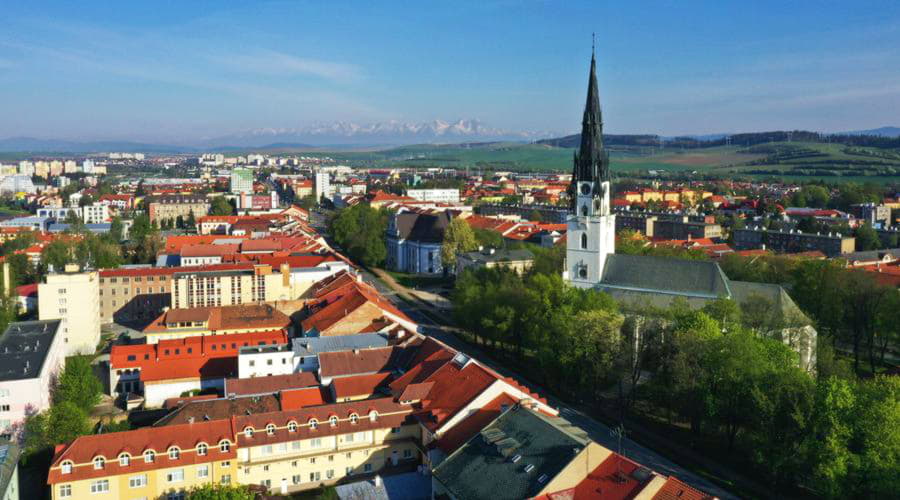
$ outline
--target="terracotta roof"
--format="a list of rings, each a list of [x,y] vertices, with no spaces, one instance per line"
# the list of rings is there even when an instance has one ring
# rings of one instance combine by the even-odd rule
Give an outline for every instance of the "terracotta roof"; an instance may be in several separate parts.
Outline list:
[[[376,393],[380,387],[386,387],[392,378],[391,372],[381,372],[379,373],[335,378],[331,385],[336,400],[338,401],[349,397],[370,396]]]
[[[320,376],[329,378],[360,374],[369,374],[393,370],[402,350],[394,345],[390,347],[364,349],[347,351],[327,352],[318,354],[320,369]]]
[[[434,382],[426,382],[422,383],[409,384],[398,397],[398,401],[408,402],[420,401],[426,398],[434,385]]]
[[[197,401],[205,401],[219,398],[219,396],[215,394],[208,394],[204,395],[191,396],[183,397],[169,398],[164,401],[163,408],[169,410],[174,409],[185,404]]]
[[[320,387],[307,387],[309,388],[291,389],[285,389],[280,392],[281,404],[281,410],[297,410],[305,407],[322,405],[326,403],[326,399],[323,395],[324,390]]]
[[[427,380],[430,376],[453,358],[454,352],[442,346],[431,338],[427,338],[419,347],[419,349],[409,366],[408,371],[391,383],[390,387],[393,393],[398,395],[404,392],[407,387],[411,384],[421,383]]]
[[[273,394],[259,396],[234,398],[221,398],[214,396],[210,399],[189,402],[177,407],[170,413],[154,423],[155,427],[207,421],[212,420],[228,420],[234,415],[238,415],[273,412],[281,409],[279,398]]]
[[[241,328],[254,329],[264,328],[275,329],[286,328],[290,326],[292,320],[269,304],[242,304],[244,305],[213,307],[201,307],[186,309],[171,309],[165,312],[143,330],[148,333],[156,333],[168,331],[167,324],[182,321],[208,321],[207,329],[211,331],[241,329]]]
[[[226,395],[248,395],[273,393],[291,389],[302,388],[313,386],[317,386],[319,382],[314,373],[301,371],[295,373],[283,375],[276,375],[264,377],[242,378],[234,378],[226,380],[225,389]]]
[[[285,333],[280,331],[258,332],[220,336],[189,337],[181,339],[166,339],[153,344],[115,345],[111,347],[110,362],[112,369],[141,367],[172,360],[182,360],[191,358],[214,357],[236,357],[241,347],[262,345],[283,344],[287,342],[287,337]]]
[[[156,428],[150,427],[115,433],[80,436],[69,445],[57,447],[48,478],[49,484],[148,471],[176,466],[236,459],[236,447],[232,446],[228,452],[221,452],[217,444],[224,439],[235,442],[230,421],[221,420]],[[202,457],[190,451],[200,442],[208,443],[208,453]],[[128,452],[132,458],[128,466],[120,466],[117,458],[121,452]],[[72,473],[61,474],[60,464],[66,460],[74,462]],[[141,454],[148,449],[156,452],[155,462],[145,463]],[[180,458],[173,460],[168,457],[167,451],[172,445],[181,449]],[[106,457],[104,469],[94,470],[93,459],[98,456]]]
[[[414,323],[411,319],[402,312],[391,302],[385,299],[374,289],[370,285],[356,281],[349,273],[341,273],[341,276],[330,280],[318,289],[313,290],[320,301],[309,304],[312,314],[302,321],[301,325],[304,331],[310,331],[314,329],[323,333],[349,315],[348,314],[369,303],[373,304],[384,313],[389,314],[397,319]],[[372,317],[373,321],[379,318]]]
[[[193,257],[224,256],[239,253],[240,245],[236,244],[197,244],[193,245],[186,245],[181,248],[180,253],[181,257]]]
[[[675,477],[670,476],[659,491],[653,496],[653,500],[712,500],[714,497],[701,491],[692,488]]]
[[[236,357],[220,357],[216,358],[198,358],[166,361],[142,367],[140,374],[140,380],[144,383],[169,381],[183,379],[206,379],[227,378],[236,375],[238,366]]]
[[[643,489],[654,475],[649,474],[647,479],[639,480],[631,474],[643,466],[613,452],[591,472],[584,477],[574,489],[574,498],[590,498],[600,492],[603,499],[618,500],[631,499]]]
[[[429,414],[422,422],[425,427],[432,431],[436,430],[494,382],[498,379],[476,363],[470,363],[461,369],[456,362],[446,363],[427,379],[435,384],[430,392],[427,399],[422,401],[422,409]]]
[[[210,271],[253,270],[253,264],[245,263],[231,263],[227,264],[212,264],[200,266],[160,267],[127,268],[107,269],[99,270],[100,278],[125,276],[126,277],[149,276],[170,276],[176,273],[205,272]]]
[[[437,446],[448,455],[454,451],[498,417],[506,407],[512,407],[518,401],[506,393],[501,393],[500,395],[446,431],[437,442]]]

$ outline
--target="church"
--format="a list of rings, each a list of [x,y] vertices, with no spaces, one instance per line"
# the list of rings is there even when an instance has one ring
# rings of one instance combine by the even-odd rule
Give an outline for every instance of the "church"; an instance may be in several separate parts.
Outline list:
[[[608,154],[603,145],[602,129],[603,125],[596,74],[596,60],[592,53],[586,105],[583,117],[580,147],[575,155],[571,184],[569,189],[570,205],[567,220],[567,241],[564,280],[576,287],[597,289],[609,294],[621,304],[666,308],[678,297],[695,309],[719,298],[732,299],[740,304],[754,298],[761,298],[772,304],[774,314],[780,315],[788,327],[772,333],[799,353],[801,366],[810,371],[815,369],[816,333],[809,320],[780,285],[729,280],[717,262],[689,260],[667,257],[615,254],[615,215],[610,208],[612,188]]]

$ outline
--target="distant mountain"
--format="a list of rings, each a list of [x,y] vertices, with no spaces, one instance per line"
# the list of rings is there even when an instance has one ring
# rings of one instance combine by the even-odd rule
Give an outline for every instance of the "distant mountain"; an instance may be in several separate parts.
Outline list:
[[[873,129],[844,132],[843,134],[850,135],[868,135],[884,137],[900,137],[900,127],[888,126]]]
[[[426,143],[451,143],[480,141],[531,141],[553,135],[545,132],[519,132],[490,127],[475,119],[461,119],[453,122],[440,120],[418,123],[391,121],[368,124],[359,124],[351,122],[338,122],[327,124],[320,124],[302,128],[275,129],[271,128],[255,129],[202,141],[202,145],[209,148],[227,147],[258,147],[270,144],[350,145],[354,146],[377,145],[402,145]]]
[[[166,153],[189,152],[191,148],[167,145],[124,141],[73,141],[49,139],[40,139],[28,137],[14,137],[0,140],[0,151],[9,152],[58,152],[81,153],[104,152],[134,152],[157,153]]]

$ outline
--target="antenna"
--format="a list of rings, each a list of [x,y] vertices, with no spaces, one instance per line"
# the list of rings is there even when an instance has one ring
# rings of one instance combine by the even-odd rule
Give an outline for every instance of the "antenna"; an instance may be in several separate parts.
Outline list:
[[[594,55],[595,49],[595,32],[592,32],[592,56]]]
[[[619,457],[617,457],[617,470],[616,477],[621,477],[622,474],[621,469],[622,447],[622,440],[626,432],[624,426],[620,423],[619,425],[609,431],[612,436],[617,438],[618,453]]]

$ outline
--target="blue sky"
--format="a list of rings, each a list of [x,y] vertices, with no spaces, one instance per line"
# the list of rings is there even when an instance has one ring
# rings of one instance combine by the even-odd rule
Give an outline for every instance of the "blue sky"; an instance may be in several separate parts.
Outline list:
[[[597,33],[598,72],[606,131],[613,133],[718,133],[792,128],[837,131],[900,124],[900,2],[832,1],[806,2],[597,1],[303,2],[146,1],[112,3],[86,0],[81,2],[3,2],[0,35],[0,137],[29,136],[48,138],[188,141],[262,127],[289,128],[336,121],[367,123],[386,120],[419,121],[477,118],[490,126],[514,130],[577,131],[583,106],[592,31]]]

